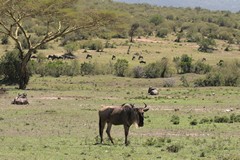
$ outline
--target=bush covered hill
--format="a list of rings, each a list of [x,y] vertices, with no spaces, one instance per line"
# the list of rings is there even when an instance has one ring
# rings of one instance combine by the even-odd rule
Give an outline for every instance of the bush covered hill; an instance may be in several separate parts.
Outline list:
[[[134,0],[128,1],[130,0],[117,0],[115,1],[130,3],[147,3],[153,5],[173,7],[182,7],[186,8],[189,7],[193,8],[198,7],[205,8],[211,10],[227,10],[232,12],[236,12],[240,11],[240,1],[236,0],[200,0],[202,1],[196,0],[180,0],[182,1],[176,0],[154,0]]]
[[[111,0],[97,1],[96,0],[90,1],[82,0],[86,8],[101,10],[107,10],[113,14],[117,16],[117,21],[116,25],[111,28],[101,28],[101,32],[97,31],[96,35],[103,38],[122,37],[127,38],[129,30],[132,24],[137,23],[140,25],[135,35],[147,36],[148,35],[156,35],[162,37],[164,37],[170,34],[177,34],[175,35],[186,37],[188,41],[196,41],[202,37],[207,37],[217,39],[226,40],[232,43],[239,43],[240,39],[240,18],[239,13],[232,13],[228,11],[211,11],[204,9],[198,7],[194,9],[188,8],[183,8],[163,7],[153,6],[146,4],[133,4],[119,3]]]

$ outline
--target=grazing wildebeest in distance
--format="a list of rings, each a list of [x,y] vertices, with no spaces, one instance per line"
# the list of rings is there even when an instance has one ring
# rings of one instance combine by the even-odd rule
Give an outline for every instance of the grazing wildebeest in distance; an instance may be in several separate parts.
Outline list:
[[[148,90],[148,93],[151,95],[158,95],[158,89],[154,87],[150,86]]]
[[[127,137],[128,135],[130,126],[135,123],[140,127],[142,127],[144,124],[144,112],[148,111],[149,109],[145,103],[144,102],[145,106],[144,108],[137,108],[132,104],[126,104],[126,103],[119,106],[105,106],[99,110],[99,133],[101,140],[100,144],[101,143],[103,142],[103,131],[106,123],[107,123],[107,127],[106,132],[112,144],[114,144],[113,140],[110,134],[111,129],[112,125],[122,125],[124,126],[125,136],[125,145],[128,145]]]
[[[206,58],[202,58],[202,62],[206,61]]]
[[[21,94],[17,94],[19,95],[15,98],[14,99],[12,102],[12,104],[22,105],[29,104],[27,97],[27,94],[25,93]]]
[[[146,64],[146,61],[142,60],[138,62],[141,64]]]
[[[132,60],[135,60],[136,57],[137,56],[133,55]]]
[[[143,56],[141,55],[139,55],[138,60],[144,59],[143,58]]]
[[[56,55],[48,55],[47,59],[56,60],[54,59],[58,59],[60,58]]]
[[[87,54],[86,59],[91,58],[92,60],[92,55],[91,54]]]
[[[71,59],[69,60],[77,58],[73,53],[69,52],[66,53],[62,55],[63,59]]]
[[[116,56],[114,55],[112,55],[112,60],[115,60],[116,58]]]

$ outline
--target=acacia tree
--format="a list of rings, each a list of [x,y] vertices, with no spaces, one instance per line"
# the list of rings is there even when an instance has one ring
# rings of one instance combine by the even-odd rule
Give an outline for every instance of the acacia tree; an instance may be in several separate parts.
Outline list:
[[[18,52],[20,60],[19,76],[20,76],[18,84],[20,89],[26,89],[29,79],[29,72],[27,68],[27,65],[31,58],[32,54],[38,49],[42,46],[60,37],[72,32],[79,30],[92,29],[96,29],[96,27],[104,25],[109,24],[114,21],[114,15],[106,12],[101,12],[87,11],[83,10],[79,11],[80,5],[79,0],[12,0],[0,0],[0,11],[1,15],[0,20],[0,33],[11,38],[15,42]],[[32,38],[32,37],[37,35],[29,30],[35,26],[27,27],[26,23],[34,19],[35,24],[40,24],[44,27],[45,31],[37,40]],[[27,44],[25,48],[23,46],[23,39]]]
[[[137,23],[135,23],[131,25],[131,29],[129,30],[130,42],[133,42],[133,38],[134,34],[139,27],[139,24]]]

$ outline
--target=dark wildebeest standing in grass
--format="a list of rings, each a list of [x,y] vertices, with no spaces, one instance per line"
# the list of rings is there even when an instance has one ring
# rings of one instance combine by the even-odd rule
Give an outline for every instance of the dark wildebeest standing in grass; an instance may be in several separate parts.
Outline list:
[[[111,129],[112,125],[122,125],[124,126],[125,136],[125,145],[128,145],[127,137],[128,135],[130,126],[135,123],[140,127],[142,127],[144,124],[144,112],[148,111],[149,109],[145,103],[145,108],[137,108],[132,104],[123,104],[123,105],[115,107],[113,106],[106,106],[99,110],[99,132],[101,140],[100,144],[101,143],[103,142],[103,131],[106,123],[107,123],[107,127],[106,132],[112,144],[114,144],[114,143],[110,134]]]

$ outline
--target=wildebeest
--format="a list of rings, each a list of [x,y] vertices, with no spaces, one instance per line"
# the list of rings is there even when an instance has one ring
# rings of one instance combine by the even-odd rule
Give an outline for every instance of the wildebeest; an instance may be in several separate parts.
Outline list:
[[[141,54],[138,58],[138,60],[144,59],[143,58],[143,56]]]
[[[116,56],[114,55],[112,55],[112,60],[115,60],[116,58]]]
[[[22,105],[29,104],[27,97],[27,94],[25,93],[21,94],[17,94],[19,95],[15,98],[14,99],[12,102],[12,104]]]
[[[71,59],[69,60],[77,58],[73,53],[69,52],[66,53],[62,55],[63,59]]]
[[[91,58],[92,58],[92,55],[91,54],[87,54],[86,59]]]
[[[142,60],[138,62],[141,64],[146,64],[146,61]]]
[[[55,55],[48,55],[48,58],[46,59],[56,60],[54,59],[59,59],[59,56]]]
[[[142,127],[144,124],[144,112],[148,111],[149,109],[145,103],[144,102],[145,106],[144,108],[137,108],[132,104],[126,104],[126,103],[119,106],[106,106],[100,109],[99,112],[99,133],[101,140],[100,144],[101,143],[103,142],[103,131],[106,123],[107,123],[107,127],[106,132],[112,144],[114,144],[113,140],[110,134],[111,129],[112,125],[122,125],[124,126],[125,138],[125,145],[128,145],[127,137],[128,135],[130,126],[135,123],[140,127]]]
[[[148,93],[151,95],[158,95],[158,91],[157,88],[150,86],[148,90]]]
[[[135,60],[136,56],[135,58],[135,54],[132,58],[132,60]]]

